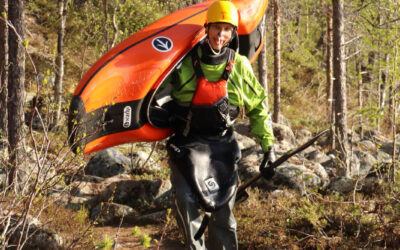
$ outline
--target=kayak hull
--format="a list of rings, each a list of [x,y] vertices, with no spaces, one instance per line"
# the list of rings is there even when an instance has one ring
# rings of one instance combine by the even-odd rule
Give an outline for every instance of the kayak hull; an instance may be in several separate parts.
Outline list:
[[[125,143],[141,141],[157,141],[166,138],[173,132],[173,128],[157,128],[149,122],[147,112],[158,87],[197,43],[205,37],[204,23],[208,8],[214,1],[207,1],[173,13],[153,23],[129,37],[113,48],[97,61],[82,78],[75,91],[71,102],[68,119],[69,141],[74,152],[89,153]],[[254,60],[262,46],[264,26],[264,14],[267,8],[268,0],[233,0],[232,2],[238,7],[240,19],[238,28],[239,40],[239,53],[246,55],[250,60]]]

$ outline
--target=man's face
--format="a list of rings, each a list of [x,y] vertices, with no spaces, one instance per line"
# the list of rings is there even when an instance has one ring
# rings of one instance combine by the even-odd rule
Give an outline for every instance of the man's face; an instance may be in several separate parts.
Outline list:
[[[208,37],[211,47],[215,50],[221,50],[231,39],[234,28],[232,24],[226,23],[211,23],[208,27]]]

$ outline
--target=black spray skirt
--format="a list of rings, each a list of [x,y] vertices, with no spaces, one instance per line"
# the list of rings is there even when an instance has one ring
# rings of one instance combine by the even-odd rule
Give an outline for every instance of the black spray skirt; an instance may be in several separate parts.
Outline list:
[[[238,184],[238,179],[237,164],[241,157],[241,153],[237,142],[234,136],[232,129],[228,129],[227,133],[222,136],[206,136],[190,134],[186,137],[182,135],[175,135],[171,137],[167,144],[170,161],[181,173],[192,188],[193,193],[196,194],[199,202],[206,211],[211,212],[215,211],[230,201],[236,191]]]

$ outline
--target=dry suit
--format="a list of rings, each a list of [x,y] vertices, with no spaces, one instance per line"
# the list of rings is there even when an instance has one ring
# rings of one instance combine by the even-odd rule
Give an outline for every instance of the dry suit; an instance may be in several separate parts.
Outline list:
[[[172,96],[174,101],[175,133],[167,143],[171,173],[171,180],[175,193],[176,218],[185,238],[186,249],[205,249],[205,245],[210,249],[237,249],[236,222],[232,212],[238,181],[237,164],[241,156],[239,147],[233,132],[233,122],[238,115],[241,107],[245,107],[246,115],[250,119],[251,131],[265,152],[274,144],[274,138],[270,123],[269,115],[264,103],[266,96],[264,90],[255,77],[248,59],[225,46],[218,55],[214,54],[207,43],[203,42],[192,51],[175,70],[168,80],[172,86]],[[208,242],[205,244],[204,236],[197,234],[204,225],[201,209],[211,216],[208,226]]]

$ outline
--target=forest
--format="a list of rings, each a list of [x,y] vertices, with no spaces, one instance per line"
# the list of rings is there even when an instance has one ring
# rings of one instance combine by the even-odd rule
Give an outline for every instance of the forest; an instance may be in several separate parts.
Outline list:
[[[276,142],[275,149],[279,157],[303,144],[321,131],[328,130],[314,145],[295,156],[278,168],[273,180],[260,180],[248,188],[249,198],[235,206],[239,249],[325,249],[348,248],[398,249],[400,245],[400,173],[399,169],[400,127],[400,2],[396,0],[270,0],[265,14],[264,41],[260,53],[252,65],[255,74],[267,95],[266,104],[271,114]],[[184,249],[183,238],[173,217],[166,140],[151,142],[132,142],[94,153],[73,152],[69,143],[68,120],[75,89],[88,70],[108,51],[148,25],[174,12],[207,1],[191,0],[0,0],[0,249]],[[261,158],[261,148],[247,132],[249,120],[242,114],[235,124],[242,153],[239,169],[241,183],[257,174]]]

